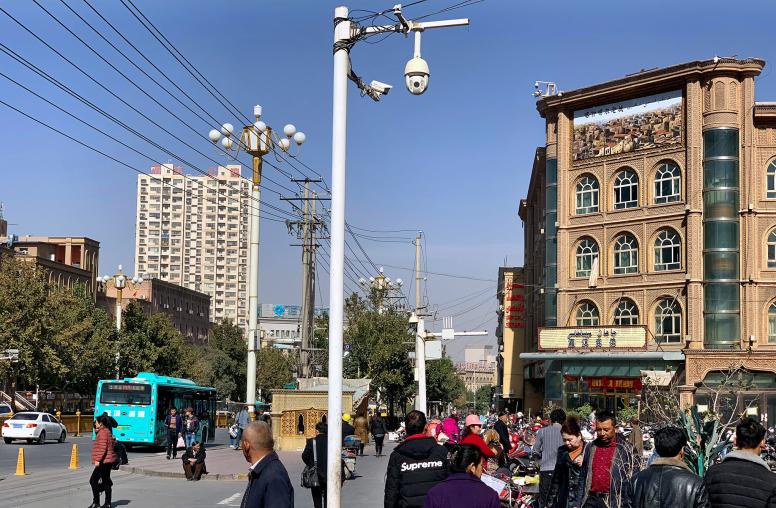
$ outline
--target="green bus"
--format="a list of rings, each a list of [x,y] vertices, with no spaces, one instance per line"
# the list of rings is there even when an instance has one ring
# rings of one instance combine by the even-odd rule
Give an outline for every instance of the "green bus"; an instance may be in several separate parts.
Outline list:
[[[214,440],[216,425],[216,388],[201,386],[190,380],[159,375],[147,372],[140,372],[137,376],[120,380],[98,380],[95,404],[95,417],[106,413],[115,419],[119,426],[113,432],[117,440],[128,445],[166,446],[167,442],[167,430],[164,425],[164,420],[170,408],[175,407],[182,415],[185,408],[191,407],[200,422],[196,440],[203,442]]]

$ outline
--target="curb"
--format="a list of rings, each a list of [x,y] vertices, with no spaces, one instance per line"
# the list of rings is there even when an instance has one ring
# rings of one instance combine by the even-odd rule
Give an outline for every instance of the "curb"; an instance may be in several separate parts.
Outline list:
[[[166,478],[185,479],[185,474],[181,472],[166,472],[125,465],[121,465],[119,469],[127,472],[146,476],[155,477]],[[222,481],[248,480],[248,473],[220,474],[216,474],[211,473],[202,476],[201,480]]]

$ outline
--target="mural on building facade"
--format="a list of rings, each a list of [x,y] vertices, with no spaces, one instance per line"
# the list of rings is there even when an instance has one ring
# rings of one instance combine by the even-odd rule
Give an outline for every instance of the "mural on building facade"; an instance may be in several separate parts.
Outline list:
[[[677,144],[682,143],[682,92],[678,90],[604,105],[574,112],[572,155],[574,161]]]

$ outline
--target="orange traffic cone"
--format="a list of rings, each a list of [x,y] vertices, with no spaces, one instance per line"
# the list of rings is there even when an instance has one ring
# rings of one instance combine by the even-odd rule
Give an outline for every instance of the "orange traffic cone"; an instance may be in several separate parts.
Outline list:
[[[79,468],[79,462],[78,449],[77,444],[73,443],[72,448],[69,468],[71,470],[75,470]]]
[[[22,476],[26,475],[25,461],[24,454],[24,449],[19,447],[19,450],[15,475],[18,476]]]

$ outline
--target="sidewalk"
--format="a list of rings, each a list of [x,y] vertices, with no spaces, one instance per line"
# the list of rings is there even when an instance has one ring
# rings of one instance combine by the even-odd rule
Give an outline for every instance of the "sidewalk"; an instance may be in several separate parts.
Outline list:
[[[209,474],[201,476],[203,480],[246,480],[248,476],[247,472],[249,466],[246,462],[242,452],[226,447],[206,448],[206,456],[205,463]],[[183,450],[179,450],[178,458],[167,460],[164,452],[155,455],[138,458],[130,458],[130,464],[120,466],[121,470],[143,475],[168,478],[185,478],[181,457]]]

